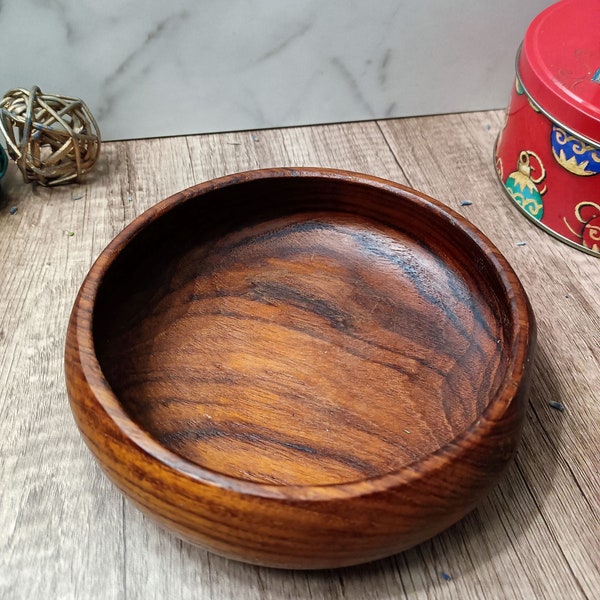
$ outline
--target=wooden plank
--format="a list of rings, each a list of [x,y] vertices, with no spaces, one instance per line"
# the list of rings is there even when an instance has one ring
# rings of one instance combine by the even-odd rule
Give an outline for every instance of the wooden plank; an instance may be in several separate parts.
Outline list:
[[[344,124],[304,128],[297,128],[187,137],[186,139],[195,180],[200,181],[228,174],[252,169],[282,166],[315,166],[356,171],[395,180],[401,183],[407,183],[376,124],[369,123]]]
[[[526,569],[512,571],[513,584],[537,574],[531,593],[548,597],[593,597],[600,585],[598,570],[599,489],[597,448],[600,413],[597,401],[600,378],[599,358],[600,328],[597,299],[600,291],[600,269],[596,259],[562,244],[529,222],[508,201],[496,178],[492,156],[493,144],[502,122],[502,111],[380,123],[383,132],[411,185],[440,199],[472,221],[497,244],[518,273],[529,295],[538,319],[539,346],[528,420],[516,465],[497,493],[517,493],[516,502],[497,504],[502,519],[515,530],[509,536]],[[548,406],[548,400],[558,400],[567,407],[563,414]],[[523,515],[514,514],[515,506],[528,509]],[[462,200],[472,201],[473,205],[461,207]],[[525,240],[526,246],[516,245]]]
[[[74,425],[65,395],[62,362],[65,328],[75,293],[93,258],[116,229],[105,215],[105,192],[117,195],[120,184],[106,173],[98,172],[98,186],[75,186],[54,190],[23,185],[12,168],[3,183],[6,204],[0,215],[0,398],[0,477],[2,484],[0,504],[0,598],[72,598],[93,597],[101,589],[105,598],[123,598],[124,558],[122,543],[122,503],[117,492],[91,462]],[[18,212],[10,216],[8,206],[18,206]],[[110,149],[103,158],[105,166],[110,160]],[[103,216],[99,219],[89,217],[96,214]]]
[[[227,599],[248,598],[344,598],[342,585],[336,576],[299,573],[293,574],[234,563],[208,554],[202,550],[182,544],[150,523],[134,509],[127,507],[127,530],[148,532],[148,541],[137,535],[128,536],[127,557],[144,556],[144,561],[128,560],[128,598],[146,597],[149,589],[159,597],[188,597],[193,588],[203,598]],[[181,161],[170,174],[170,181],[176,181],[192,174],[193,181],[198,182],[227,174],[251,169],[278,166],[315,165],[368,172],[380,176],[405,181],[376,124],[358,124],[187,137],[183,141],[189,164]],[[141,190],[146,184],[143,177],[134,175],[130,180],[130,188]],[[162,575],[174,564],[178,565],[176,575],[165,579]],[[149,545],[156,551],[147,552]],[[183,156],[183,151],[175,153]]]

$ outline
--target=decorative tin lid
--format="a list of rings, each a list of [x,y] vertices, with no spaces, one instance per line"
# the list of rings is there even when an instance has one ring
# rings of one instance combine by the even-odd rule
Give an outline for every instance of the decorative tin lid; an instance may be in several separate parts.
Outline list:
[[[562,0],[540,13],[531,23],[527,30],[518,61],[518,73],[529,96],[555,121],[595,144],[600,144],[600,0]]]

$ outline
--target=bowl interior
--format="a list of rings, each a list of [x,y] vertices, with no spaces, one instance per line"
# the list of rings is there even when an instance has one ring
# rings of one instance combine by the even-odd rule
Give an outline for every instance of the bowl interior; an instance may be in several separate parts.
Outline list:
[[[347,179],[287,176],[245,181],[214,188],[203,188],[194,196],[165,205],[117,237],[115,257],[101,278],[95,300],[93,330],[96,353],[104,375],[130,418],[163,446],[203,468],[245,480],[286,485],[320,485],[344,483],[385,475],[440,449],[476,421],[495,396],[505,377],[513,339],[510,303],[502,280],[479,242],[436,207],[406,191]]]

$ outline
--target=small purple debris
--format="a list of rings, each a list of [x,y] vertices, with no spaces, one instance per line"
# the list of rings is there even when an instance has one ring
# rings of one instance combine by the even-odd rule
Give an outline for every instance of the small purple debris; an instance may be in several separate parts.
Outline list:
[[[487,131],[491,130],[491,126],[488,122],[485,127]]]
[[[565,408],[565,407],[561,402],[555,401],[551,401],[547,404],[549,404],[549,406],[561,412],[564,412]]]
[[[441,577],[446,581],[450,581],[452,578],[448,573],[441,571],[443,572],[440,572]]]
[[[474,202],[467,200],[465,200],[460,203],[460,206],[471,206],[473,203]]]
[[[521,241],[516,243],[516,246],[521,247],[526,246],[527,242],[523,241]]]
[[[9,214],[12,215],[13,215],[18,211],[18,207],[16,206],[12,206],[9,210]]]

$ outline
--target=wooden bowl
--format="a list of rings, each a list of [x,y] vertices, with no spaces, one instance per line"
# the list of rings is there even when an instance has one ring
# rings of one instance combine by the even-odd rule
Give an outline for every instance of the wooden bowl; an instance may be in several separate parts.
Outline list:
[[[145,513],[181,537],[221,555],[256,564],[294,568],[339,567],[373,560],[402,551],[444,530],[472,509],[496,482],[514,454],[522,428],[535,341],[535,322],[527,297],[513,270],[492,244],[468,222],[433,199],[394,183],[354,173],[303,168],[262,170],[229,176],[190,188],[157,204],[130,224],[102,253],[83,283],[72,312],[66,344],[66,378],[71,407],[83,437],[110,479]]]

